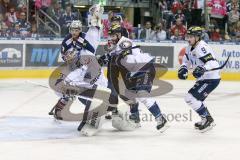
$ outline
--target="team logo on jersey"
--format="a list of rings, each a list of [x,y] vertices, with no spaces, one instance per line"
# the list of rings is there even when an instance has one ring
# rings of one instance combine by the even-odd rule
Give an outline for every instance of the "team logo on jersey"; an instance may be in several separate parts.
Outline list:
[[[132,47],[132,43],[129,41],[122,41],[119,46],[120,46],[120,48],[124,50],[128,49]]]
[[[210,54],[209,54],[205,56],[204,59],[206,62],[210,60],[213,60],[214,59],[212,55]]]
[[[85,47],[87,44],[88,43],[83,43],[81,44]]]
[[[194,50],[191,52],[190,53],[192,56],[196,57],[196,50]]]
[[[204,97],[207,97],[208,95],[208,93],[206,92],[204,92]]]

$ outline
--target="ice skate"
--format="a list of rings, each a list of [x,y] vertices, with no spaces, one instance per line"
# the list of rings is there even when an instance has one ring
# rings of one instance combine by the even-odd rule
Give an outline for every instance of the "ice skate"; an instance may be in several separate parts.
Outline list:
[[[158,130],[162,133],[168,129],[170,127],[166,119],[162,114],[160,117],[156,118],[157,124],[157,128],[156,126],[157,130]]]
[[[136,128],[140,128],[141,127],[140,120],[139,113],[132,113],[129,117],[130,121],[134,122],[136,124]]]
[[[215,126],[217,125],[214,123],[214,119],[209,115],[210,116],[202,117],[202,121],[200,122],[195,123],[195,128],[197,129],[202,133],[203,133],[210,130]]]

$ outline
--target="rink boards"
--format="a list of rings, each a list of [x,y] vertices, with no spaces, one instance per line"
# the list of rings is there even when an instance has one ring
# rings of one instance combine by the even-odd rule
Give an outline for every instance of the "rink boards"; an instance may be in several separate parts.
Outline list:
[[[50,76],[54,69],[21,69],[17,70],[0,70],[0,77],[1,79],[10,78],[47,78]],[[240,79],[240,73],[236,72],[222,72],[221,74],[222,80],[235,81],[239,81]],[[177,76],[177,71],[171,70],[161,77],[158,78],[162,79],[166,79],[173,80],[178,79]],[[194,78],[191,74],[188,79],[191,80],[195,79]],[[105,75],[107,71],[105,68]]]
[[[61,40],[47,40],[41,39],[43,40],[2,40],[0,43],[0,78],[48,78],[53,70],[58,66],[63,63],[60,54],[60,46]],[[163,65],[167,67],[168,71],[164,75],[158,78],[165,79],[177,79],[177,70],[180,65],[182,56],[184,55],[187,43],[183,41],[174,42],[172,41],[154,42],[148,41],[150,42],[136,42],[136,44],[141,46],[141,49],[145,52],[151,54],[155,58],[155,62]],[[231,80],[240,81],[240,46],[236,43],[219,43],[209,42],[209,44],[213,49],[216,53],[217,58],[222,65],[227,58],[230,53],[231,55],[229,61],[226,66],[221,73],[223,80]],[[96,52],[97,55],[104,53],[103,46],[106,42],[101,42],[101,43]],[[188,79],[194,79],[191,75]]]

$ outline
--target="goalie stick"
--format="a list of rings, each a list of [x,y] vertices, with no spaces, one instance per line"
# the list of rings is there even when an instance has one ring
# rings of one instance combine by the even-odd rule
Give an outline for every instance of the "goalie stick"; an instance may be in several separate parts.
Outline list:
[[[44,85],[34,82],[28,80],[24,82],[37,86],[48,89],[52,89],[48,86]],[[125,103],[130,104],[134,103],[134,101],[130,99],[123,95],[119,94],[119,96]],[[79,95],[74,95],[80,98],[84,98],[83,99],[91,101],[92,100],[91,98]],[[107,105],[113,107],[117,107],[118,104],[111,104],[108,102],[103,102]],[[51,115],[55,114],[53,113],[55,108],[56,107],[53,107],[48,114]]]
[[[26,80],[25,83],[27,83],[37,86],[48,89],[50,89],[50,87],[45,85],[40,84],[35,82],[29,81],[31,80]],[[55,105],[50,111],[48,114],[51,115],[55,114],[53,113],[55,108]]]

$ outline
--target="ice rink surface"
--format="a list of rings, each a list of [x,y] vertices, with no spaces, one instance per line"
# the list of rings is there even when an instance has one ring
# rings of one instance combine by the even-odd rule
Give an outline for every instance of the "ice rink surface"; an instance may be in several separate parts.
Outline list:
[[[91,137],[83,137],[77,131],[78,122],[56,122],[47,114],[58,99],[52,90],[35,85],[28,82],[35,82],[40,84],[47,85],[47,80],[0,80],[0,97],[1,101],[0,110],[0,160],[88,160],[99,159],[104,160],[108,159],[115,160],[149,160],[153,159],[162,160],[240,160],[240,82],[221,82],[219,86],[207,99],[206,103],[217,125],[214,129],[206,133],[199,133],[193,127],[194,122],[200,119],[185,103],[183,98],[188,89],[194,84],[194,81],[169,81],[175,88],[168,94],[158,97],[158,102],[160,102],[162,112],[166,113],[170,122],[171,127],[161,135],[155,128],[156,123],[152,120],[148,111],[141,105],[140,107],[143,120],[141,128],[131,132],[119,132],[112,128],[110,121],[106,122],[97,136]],[[79,111],[83,110],[83,106],[76,101],[73,107]]]

